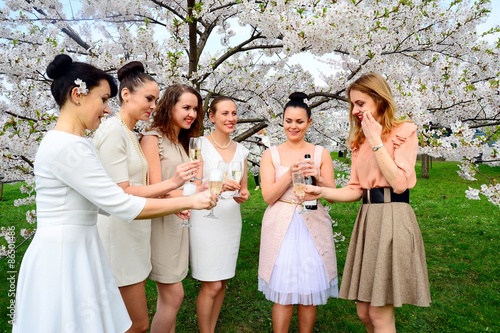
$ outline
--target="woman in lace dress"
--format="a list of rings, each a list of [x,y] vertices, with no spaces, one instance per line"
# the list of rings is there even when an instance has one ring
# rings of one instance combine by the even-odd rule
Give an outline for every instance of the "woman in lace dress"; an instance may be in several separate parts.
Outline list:
[[[416,185],[415,165],[418,147],[417,126],[408,120],[399,120],[395,119],[396,109],[389,85],[383,77],[374,73],[368,73],[360,77],[348,87],[347,93],[350,103],[350,122],[351,126],[348,141],[352,150],[352,162],[350,179],[346,187],[338,189],[308,186],[306,190],[314,197],[323,197],[329,201],[349,202],[363,199],[363,204],[359,211],[352,234],[343,274],[340,297],[356,301],[358,315],[368,332],[396,333],[394,308],[407,304],[422,306],[430,306],[430,295],[424,246],[420,230],[413,210],[409,204],[409,190]]]
[[[332,162],[328,151],[322,147],[306,142],[304,138],[312,121],[310,108],[304,101],[307,95],[300,93],[293,93],[284,109],[283,126],[287,140],[280,145],[271,147],[264,152],[261,162],[261,185],[263,197],[268,206],[263,218],[259,262],[259,290],[263,292],[266,298],[274,303],[272,314],[274,332],[288,332],[295,305],[297,305],[300,332],[312,332],[316,317],[316,306],[326,304],[329,297],[337,297],[338,291],[337,268],[331,218],[323,207],[318,202],[318,208],[300,215],[301,206],[292,190],[292,172],[300,171],[306,176],[313,176],[318,184],[330,188],[335,187]],[[312,155],[310,160],[304,158],[306,154]]]

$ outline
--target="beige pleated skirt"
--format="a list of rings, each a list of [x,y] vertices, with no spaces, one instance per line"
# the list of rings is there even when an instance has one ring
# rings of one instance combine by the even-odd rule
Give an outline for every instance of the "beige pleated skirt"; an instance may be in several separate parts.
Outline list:
[[[422,236],[413,210],[410,205],[406,203],[395,202],[391,203],[363,204],[358,214],[351,238],[341,282],[340,297],[346,299],[370,303],[371,306],[382,306],[390,304],[398,307],[404,304],[411,304],[419,306],[429,306],[431,301],[424,247]]]

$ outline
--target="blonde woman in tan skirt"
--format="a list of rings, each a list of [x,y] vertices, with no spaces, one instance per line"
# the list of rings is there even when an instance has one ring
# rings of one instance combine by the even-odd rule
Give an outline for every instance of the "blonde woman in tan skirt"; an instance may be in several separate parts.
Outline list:
[[[314,198],[322,197],[331,202],[347,202],[363,200],[352,234],[342,278],[340,297],[356,301],[358,316],[365,326],[367,332],[388,333],[396,332],[394,308],[407,304],[419,306],[427,306],[431,303],[423,240],[414,212],[409,203],[409,190],[416,185],[415,165],[418,147],[417,127],[413,122],[395,119],[396,109],[388,83],[379,74],[369,73],[359,78],[348,87],[347,93],[350,103],[350,122],[351,126],[348,141],[352,150],[352,162],[350,179],[346,187],[337,189],[311,186],[306,187],[307,197]]]

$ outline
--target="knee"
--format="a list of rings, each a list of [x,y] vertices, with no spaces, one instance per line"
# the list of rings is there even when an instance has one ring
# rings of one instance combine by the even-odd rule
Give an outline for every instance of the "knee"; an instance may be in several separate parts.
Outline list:
[[[224,284],[221,282],[223,281],[218,281],[214,282],[203,282],[202,285],[202,291],[206,294],[212,296],[210,297],[214,297],[224,288]]]
[[[357,308],[357,313],[358,317],[361,321],[363,324],[367,324],[371,323],[371,320],[370,315],[368,309],[368,307],[358,305]]]

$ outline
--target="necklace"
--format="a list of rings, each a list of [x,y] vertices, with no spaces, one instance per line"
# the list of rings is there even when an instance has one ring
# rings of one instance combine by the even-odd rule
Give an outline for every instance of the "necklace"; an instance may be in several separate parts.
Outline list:
[[[118,114],[118,118],[119,118],[122,125],[124,126],[127,133],[130,139],[131,140],[135,150],[141,161],[142,180],[142,184],[144,185],[148,185],[147,173],[148,167],[148,163],[138,142],[137,136],[134,134],[132,132],[127,125],[119,113]]]
[[[223,149],[227,149],[230,145],[232,143],[232,139],[230,137],[229,141],[225,147],[224,145],[224,147],[218,144],[213,137],[212,133],[214,132],[212,132],[211,131],[210,136],[213,142],[218,148]]]

